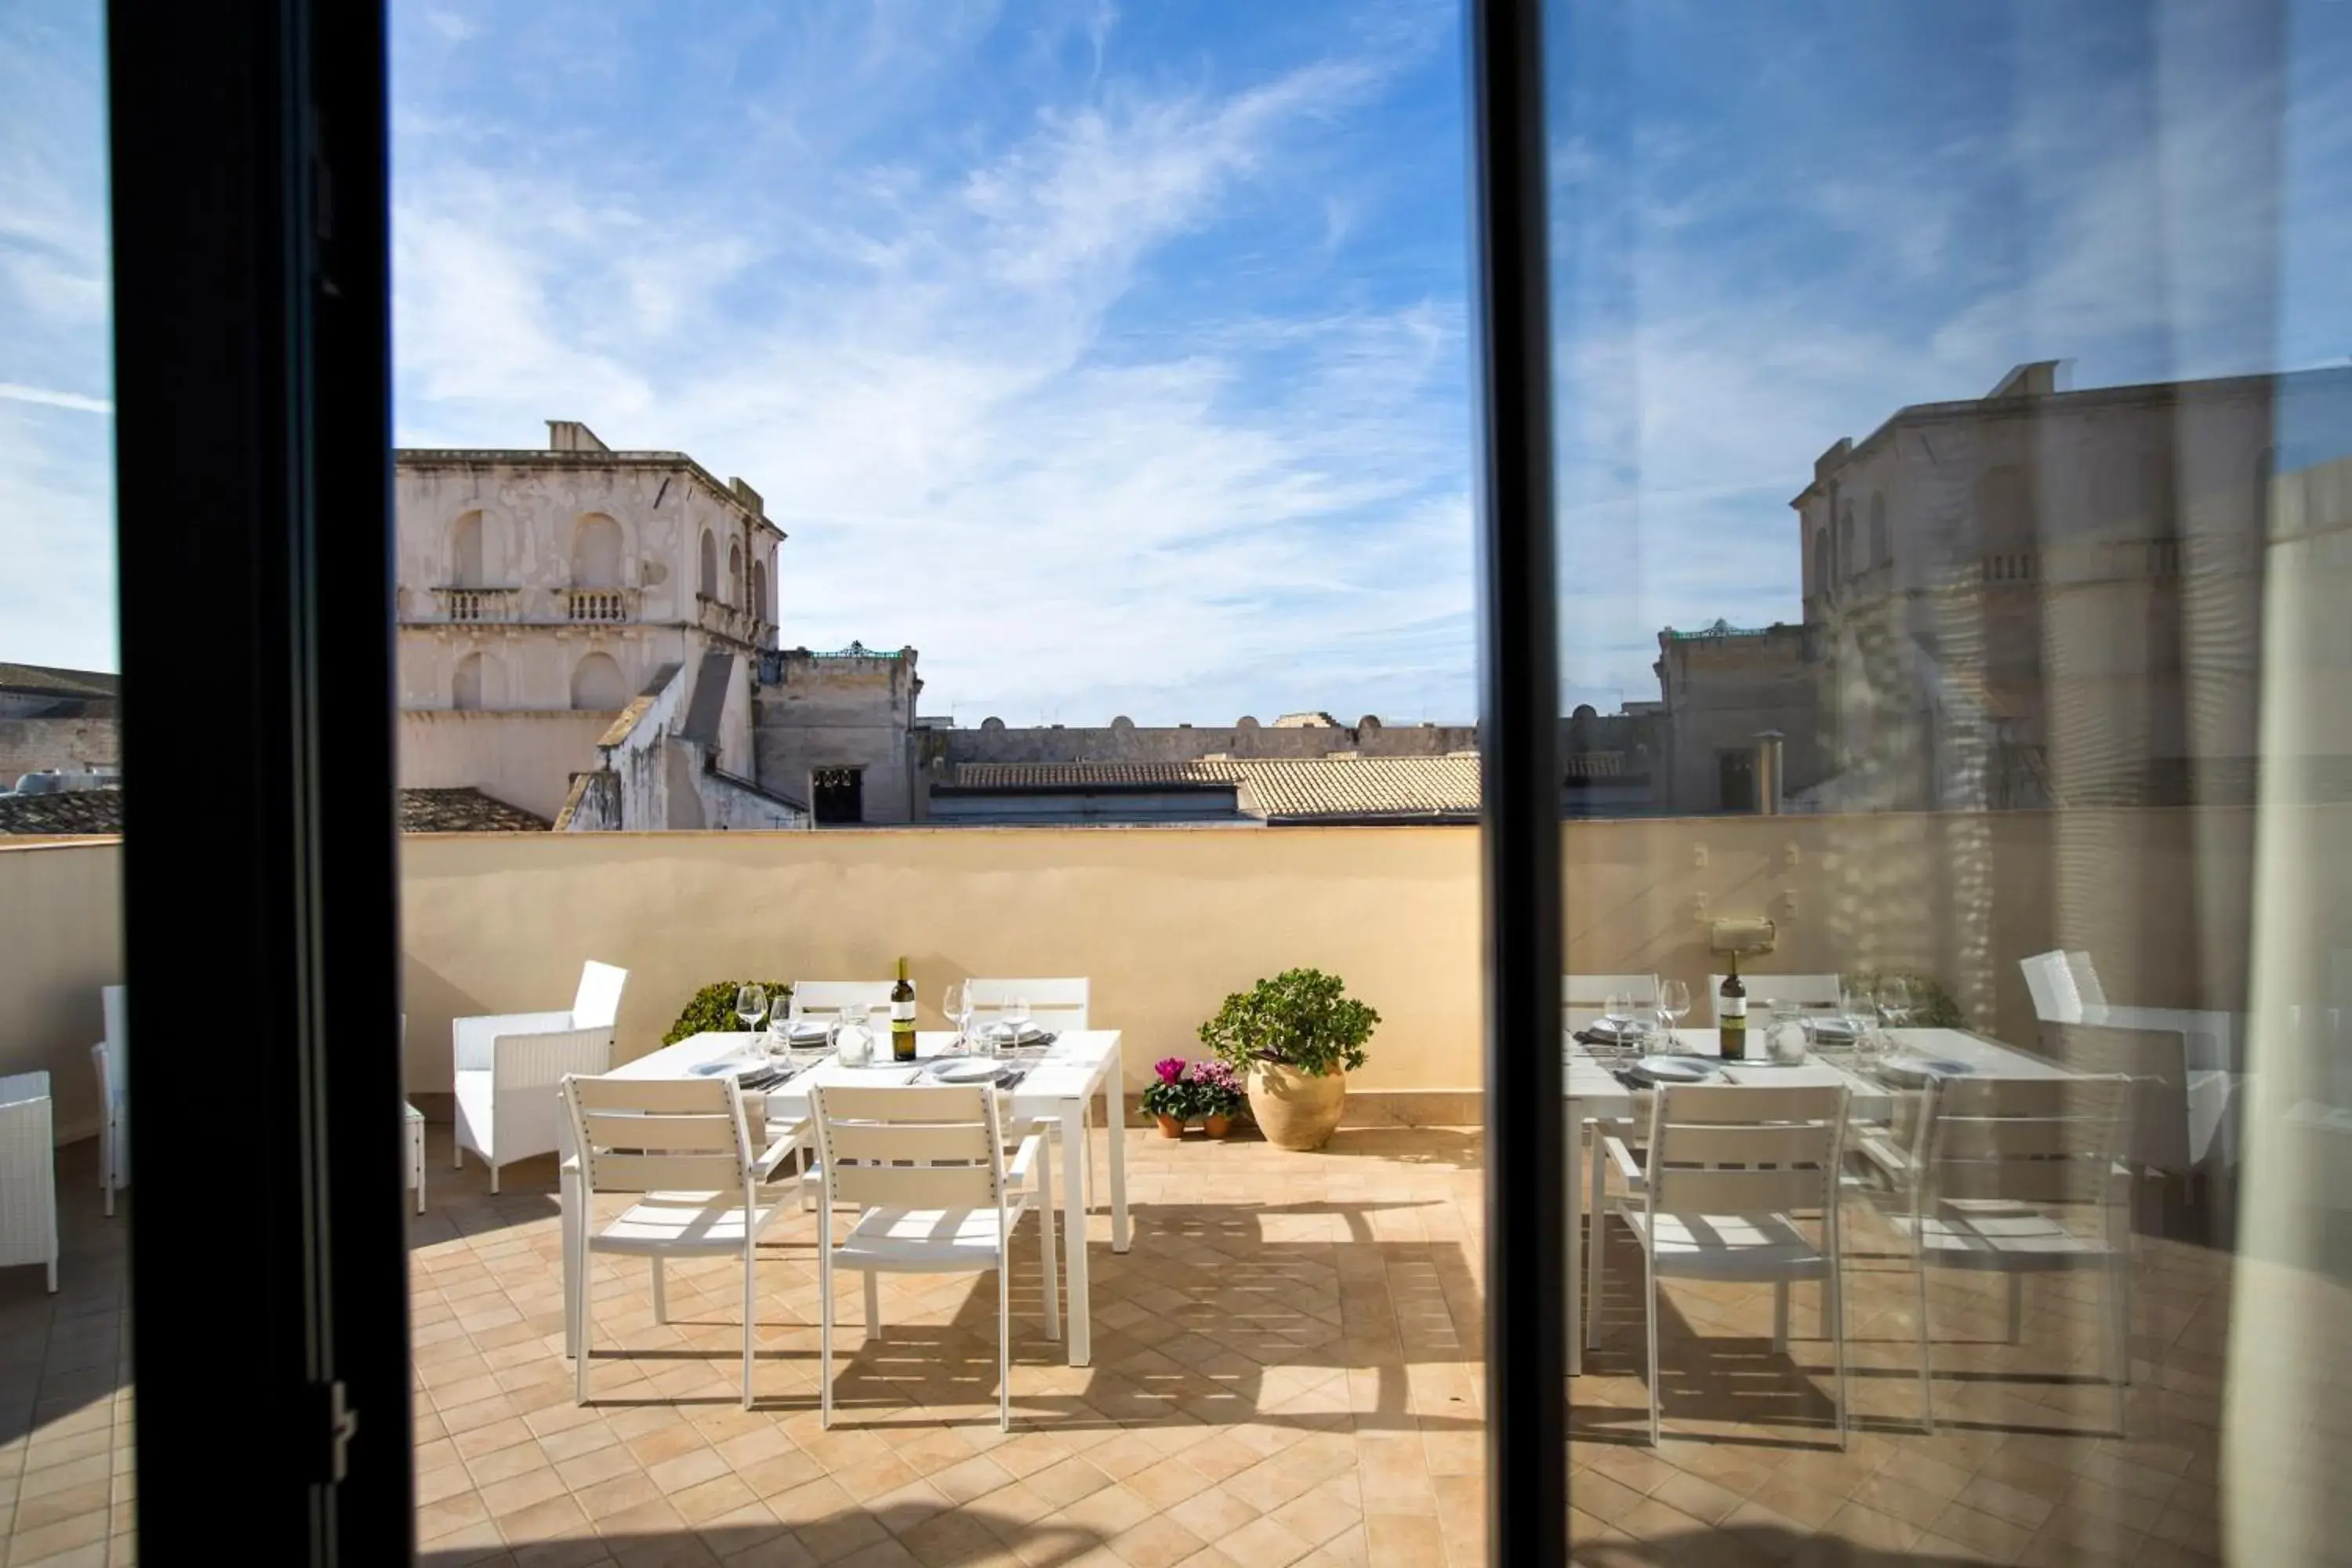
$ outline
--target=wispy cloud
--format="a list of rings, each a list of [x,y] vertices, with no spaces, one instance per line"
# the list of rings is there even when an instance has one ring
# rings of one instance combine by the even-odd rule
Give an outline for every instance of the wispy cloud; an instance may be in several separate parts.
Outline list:
[[[101,415],[112,415],[113,405],[110,400],[50,389],[0,382],[0,399]]]

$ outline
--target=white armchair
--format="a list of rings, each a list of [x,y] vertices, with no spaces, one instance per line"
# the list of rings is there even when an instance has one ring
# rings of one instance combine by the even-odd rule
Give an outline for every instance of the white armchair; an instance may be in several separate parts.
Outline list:
[[[489,1166],[492,1194],[499,1192],[500,1168],[523,1158],[557,1152],[562,1114],[561,1084],[566,1075],[599,1076],[610,1069],[615,1020],[627,977],[625,970],[593,961],[586,963],[570,1011],[464,1017],[452,1020],[456,1111],[453,1163],[461,1167],[465,1152],[474,1151]]]
[[[105,1215],[112,1216],[116,1192],[129,1185],[127,1073],[128,1040],[126,987],[119,984],[101,988],[105,1038],[90,1047],[100,1100],[100,1178]]]

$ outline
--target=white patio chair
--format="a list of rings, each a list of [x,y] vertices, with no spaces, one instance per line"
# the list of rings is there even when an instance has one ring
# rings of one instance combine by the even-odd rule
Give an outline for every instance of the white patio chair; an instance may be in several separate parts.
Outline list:
[[[1048,1338],[1061,1337],[1049,1147],[1042,1134],[1025,1138],[1007,1160],[996,1093],[987,1086],[859,1087],[819,1084],[811,1092],[827,1211],[845,1203],[861,1209],[860,1216],[839,1243],[824,1239],[820,1248],[822,1425],[831,1426],[833,1415],[832,1337],[835,1306],[834,1273],[840,1267],[862,1271],[868,1336],[881,1336],[878,1272],[997,1272],[1001,1430],[1010,1430],[1010,1241],[1021,1214],[1033,1205],[1040,1215],[1044,1313]]]
[[[37,1263],[45,1265],[47,1292],[58,1290],[58,1234],[55,1193],[55,1149],[49,1074],[37,1070],[0,1079],[0,1268]]]
[[[593,1076],[610,1069],[616,1016],[629,972],[593,961],[584,964],[572,1007],[568,1011],[454,1018],[452,1022],[456,1105],[452,1166],[462,1167],[464,1153],[470,1149],[489,1166],[491,1193],[498,1194],[502,1165],[558,1150],[562,1108],[558,1087],[566,1075]]]
[[[2141,1081],[2126,1157],[2150,1170],[2189,1179],[2223,1175],[2236,1163],[2236,1105],[2246,1081],[2235,1064],[2237,1020],[2230,1013],[2210,1010],[2111,1005],[2087,952],[2053,949],[2019,961],[2041,1026],[2039,1045],[2044,1055],[2092,1071],[2123,1070]],[[2152,1037],[2173,1036],[2178,1045],[2168,1047]]]
[[[2024,1274],[2086,1270],[2106,1274],[2105,1332],[2116,1433],[2123,1433],[2129,1370],[2130,1173],[2120,1159],[2128,1143],[2133,1082],[2120,1076],[2051,1079],[1952,1079],[1931,1083],[1913,1147],[1904,1151],[1877,1137],[1863,1139],[1857,1147],[1893,1178],[1890,1193],[1879,1200],[1894,1229],[1912,1246],[1916,1283],[1923,1427],[1933,1433],[1932,1331],[1927,1279],[1929,1268],[1963,1268],[2007,1275],[2010,1343],[2021,1339]],[[2069,1225],[2067,1213],[2092,1215]]]
[[[2237,1072],[2237,1016],[2222,1010],[2119,1005],[2110,1003],[2089,952],[2080,950],[2053,950],[2019,961],[2040,1021],[2045,1024],[2086,1024],[2105,1027],[2171,1031],[2182,1036],[2184,1068],[2192,1072]]]
[[[1003,1022],[1015,998],[1027,1003],[1033,1026],[1057,1033],[1089,1028],[1090,981],[1085,977],[1035,978],[1002,978],[974,977],[966,982],[972,1006],[972,1026],[976,1029]],[[1092,1202],[1092,1118],[1095,1103],[1091,1095],[1081,1108],[1082,1150],[1076,1156],[1065,1152],[1065,1158],[1078,1159],[1082,1191],[1088,1205]],[[1034,1122],[1003,1129],[1008,1138],[1017,1142],[1039,1125]],[[1045,1126],[1046,1131],[1058,1133],[1058,1122]]]
[[[1811,1007],[1837,1006],[1841,1001],[1841,975],[1834,973],[1780,973],[1743,972],[1741,977],[1749,997],[1751,1040],[1762,1023],[1762,1004],[1769,1000]],[[1726,976],[1719,973],[1709,975],[1709,999],[1719,1025],[1720,992]]]
[[[127,1075],[128,1054],[127,987],[119,984],[101,987],[105,1038],[90,1048],[100,1097],[100,1184],[103,1197],[103,1213],[110,1217],[114,1214],[116,1192],[128,1185],[129,1169]]]
[[[1815,1279],[1822,1289],[1823,1332],[1834,1350],[1837,1435],[1843,1448],[1848,1426],[1839,1218],[1839,1180],[1848,1095],[1843,1087],[1679,1085],[1661,1088],[1653,1098],[1647,1160],[1640,1161],[1618,1137],[1602,1140],[1629,1190],[1605,1208],[1628,1225],[1643,1253],[1650,1441],[1659,1443],[1663,1400],[1658,1373],[1657,1289],[1663,1277],[1771,1282],[1775,1285],[1775,1350],[1787,1346],[1790,1282]],[[1587,1346],[1597,1344],[1606,1267],[1605,1236],[1598,1235],[1587,1256]],[[1820,1241],[1810,1240],[1791,1215],[1817,1214]]]
[[[894,981],[887,979],[877,981],[794,981],[786,1011],[788,1019],[808,1019],[832,1023],[846,1006],[862,1005],[887,1033],[887,1015]]]
[[[758,1237],[784,1208],[782,1194],[766,1185],[797,1141],[792,1134],[761,1150],[765,1119],[747,1110],[738,1082],[730,1076],[709,1079],[616,1079],[566,1075],[562,1096],[581,1156],[579,1217],[584,1260],[573,1284],[580,1341],[575,1363],[575,1402],[588,1403],[593,1287],[590,1261],[598,1251],[650,1259],[654,1320],[667,1322],[665,1258],[675,1256],[740,1256],[743,1270],[742,1405],[751,1405],[755,1319],[754,1267]],[[593,1226],[593,1201],[599,1192],[641,1194],[637,1202],[601,1230]]]

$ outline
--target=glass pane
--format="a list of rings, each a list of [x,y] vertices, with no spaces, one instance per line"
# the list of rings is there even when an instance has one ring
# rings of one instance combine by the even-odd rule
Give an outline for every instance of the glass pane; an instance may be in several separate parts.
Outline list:
[[[119,891],[122,817],[119,744],[104,30],[100,6],[67,5],[0,10],[0,1553],[9,1561],[133,1562],[132,1468],[126,1256],[138,1205],[121,1142],[126,1033]]]
[[[1023,1562],[1433,1561],[1479,1543],[1478,868],[1459,16],[1431,6],[824,4],[524,11],[436,3],[394,6],[397,611],[408,1072],[429,1178],[412,1237],[420,1540],[427,1560]],[[824,1364],[816,1202],[786,1184],[745,1289],[740,1254],[647,1261],[567,1245],[563,1214],[618,1223],[629,1169],[564,1173],[557,1073],[837,1070],[888,1084],[900,1022],[934,1074],[1027,1074],[1006,1110],[1052,1173],[1013,1233],[1006,1381],[992,1271],[883,1272],[877,1329],[845,1262]],[[1244,997],[1292,970],[1317,970],[1378,1022],[1291,975],[1284,1003],[1339,1025],[1297,1079],[1253,1063]],[[754,1090],[768,1132],[807,1125],[805,1089]],[[585,1328],[566,1321],[565,1279],[589,1281]],[[1233,1003],[1225,1064],[1200,1034]],[[755,1320],[747,1412],[741,1328]]]
[[[2332,5],[1639,8],[1560,0],[1549,9],[1555,223],[1567,811],[1566,855],[1572,1105],[1584,1140],[1623,1155],[1580,1165],[1592,1314],[1571,1396],[1576,1541],[1776,1557],[1812,1536],[1928,1559],[2317,1562],[2347,1525],[2330,1398],[2345,1366],[2342,996],[2352,944],[2336,880],[2347,851],[2343,542],[2352,520],[2352,303],[2343,281],[2352,16]],[[1693,994],[1679,1031],[1643,1027],[1661,982]],[[1644,1309],[1643,1237],[1658,1238],[1654,1330]],[[1690,1217],[1746,1205],[1774,1218],[1727,1226]]]

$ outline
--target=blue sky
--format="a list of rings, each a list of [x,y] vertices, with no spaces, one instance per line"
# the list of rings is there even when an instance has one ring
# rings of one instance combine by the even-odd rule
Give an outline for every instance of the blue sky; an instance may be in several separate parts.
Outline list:
[[[1020,721],[1216,721],[1307,706],[1402,720],[1465,718],[1475,706],[1461,39],[1450,2],[730,4],[562,6],[394,0],[396,426],[406,445],[539,445],[547,417],[583,418],[615,447],[680,448],[758,487],[791,537],[780,570],[788,643],[913,643],[923,650],[927,710]],[[1796,493],[1820,450],[1911,402],[1979,395],[2018,360],[2063,357],[2077,385],[2342,362],[2352,348],[2340,259],[2352,252],[2352,8],[2311,1],[2218,29],[2207,6],[1661,3],[1553,7],[1564,638],[1570,700],[1650,697],[1657,627],[1797,617]],[[102,106],[98,7],[87,0],[27,0],[0,11],[0,658],[111,665]]]

